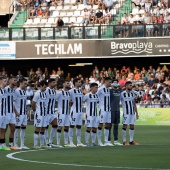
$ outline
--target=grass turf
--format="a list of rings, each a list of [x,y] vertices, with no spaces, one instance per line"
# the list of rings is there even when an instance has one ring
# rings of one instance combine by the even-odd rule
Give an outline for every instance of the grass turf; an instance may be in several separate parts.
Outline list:
[[[24,152],[14,155],[14,157],[26,160],[35,161],[39,162],[26,162],[15,160],[10,159],[6,157],[7,154],[19,151],[0,151],[0,166],[2,170],[12,169],[13,170],[33,169],[40,170],[54,169],[65,170],[76,170],[109,169],[160,169],[170,169],[170,132],[170,126],[139,126],[139,125],[135,127],[135,140],[141,144],[138,146],[125,146],[103,147],[97,147],[75,148],[71,148],[53,149],[32,151]],[[34,130],[33,126],[29,125],[27,129],[26,138],[26,145],[32,149],[33,143],[33,134]],[[121,126],[119,132],[119,138],[121,142]],[[84,144],[84,130],[83,128],[82,141]],[[72,165],[65,165],[66,164],[76,164],[76,166]],[[80,165],[90,165],[88,166],[78,166]],[[58,165],[57,163],[61,163],[62,165]],[[60,142],[63,143],[63,140]],[[127,136],[129,138],[128,133]]]

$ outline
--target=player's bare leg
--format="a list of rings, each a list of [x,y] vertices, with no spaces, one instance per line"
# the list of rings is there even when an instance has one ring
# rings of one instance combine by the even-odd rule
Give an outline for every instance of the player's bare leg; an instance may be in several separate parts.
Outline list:
[[[102,131],[103,123],[99,123],[97,134],[98,136],[98,145],[100,146],[104,146],[102,142],[101,141],[102,135]]]

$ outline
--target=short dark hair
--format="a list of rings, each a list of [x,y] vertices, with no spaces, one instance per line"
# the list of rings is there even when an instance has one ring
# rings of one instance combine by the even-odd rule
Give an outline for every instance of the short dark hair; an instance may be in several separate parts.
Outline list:
[[[107,81],[112,79],[109,77],[104,77],[106,78],[103,80]]]
[[[63,79],[65,80],[62,80],[62,83],[69,82],[67,79]]]
[[[48,81],[48,83],[50,83],[56,80],[54,78],[50,78]]]
[[[73,81],[74,86],[75,84],[75,83],[79,81],[80,80],[82,79],[79,78],[75,78]]]
[[[133,83],[131,81],[127,81],[125,84],[126,87],[128,85],[131,84]]]
[[[90,89],[92,87],[98,86],[98,84],[96,83],[91,83],[90,85]]]
[[[47,82],[45,80],[41,80],[43,81],[39,82],[39,86],[43,86],[46,85],[47,87]]]
[[[112,83],[113,82],[115,81],[118,82],[118,80],[117,79],[113,79]]]
[[[28,80],[24,78],[20,78],[22,79],[19,79],[19,83],[21,83],[25,81],[26,81]]]

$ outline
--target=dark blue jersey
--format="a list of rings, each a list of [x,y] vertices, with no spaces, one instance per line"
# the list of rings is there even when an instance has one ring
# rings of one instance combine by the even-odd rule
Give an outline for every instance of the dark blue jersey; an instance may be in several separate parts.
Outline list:
[[[110,98],[111,112],[118,111],[120,111],[120,97],[122,90],[120,89],[111,89],[110,92]]]

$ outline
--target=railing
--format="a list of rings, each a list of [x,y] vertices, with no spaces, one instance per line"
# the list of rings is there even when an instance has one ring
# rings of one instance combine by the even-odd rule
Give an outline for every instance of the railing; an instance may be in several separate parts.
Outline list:
[[[103,38],[101,39],[112,38],[122,38],[143,37],[149,37],[166,36],[170,36],[170,24],[153,24],[149,25],[106,25],[90,26],[84,27],[86,26],[66,27],[48,27],[50,28],[44,27],[38,27],[32,28],[34,27],[24,28],[4,28],[6,29],[1,28],[0,31],[0,40],[3,41],[27,40],[45,40],[66,39],[98,39]]]

